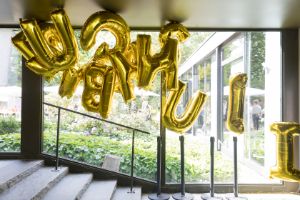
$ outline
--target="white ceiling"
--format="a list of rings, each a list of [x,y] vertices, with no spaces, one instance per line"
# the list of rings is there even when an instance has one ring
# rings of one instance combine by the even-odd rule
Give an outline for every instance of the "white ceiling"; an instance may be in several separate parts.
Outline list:
[[[31,16],[42,19],[46,19],[51,9],[58,5],[63,5],[71,21],[74,26],[82,26],[85,20],[94,12],[101,10],[105,7],[117,11],[127,22],[131,27],[144,28],[142,27],[152,28],[156,28],[160,27],[163,18],[182,21],[184,25],[190,28],[227,28],[231,29],[238,28],[296,28],[300,27],[300,0],[54,0],[0,0],[0,25],[17,25],[19,22],[19,18],[22,18]]]

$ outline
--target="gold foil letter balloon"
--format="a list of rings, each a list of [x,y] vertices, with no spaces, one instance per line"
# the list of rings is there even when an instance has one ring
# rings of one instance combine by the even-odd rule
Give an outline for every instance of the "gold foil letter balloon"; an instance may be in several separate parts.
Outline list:
[[[136,43],[137,47],[137,55],[138,77],[138,86],[142,88],[149,89],[151,86],[154,79],[158,72],[165,71],[166,73],[166,85],[168,90],[178,90],[178,74],[179,52],[179,42],[183,42],[189,35],[187,30],[182,24],[172,22],[162,27],[160,34],[160,39],[161,49],[160,53],[151,56],[151,37],[148,35],[138,35]]]
[[[244,106],[245,90],[247,79],[247,75],[243,73],[239,73],[231,77],[229,81],[229,94],[228,101],[227,128],[231,131],[236,133],[240,133],[244,132],[243,114]]]
[[[273,178],[277,178],[285,181],[300,182],[300,171],[294,167],[294,158],[293,145],[294,137],[300,135],[300,124],[293,122],[276,122],[278,123],[274,123],[270,126],[270,130],[276,135],[276,145],[277,151],[276,156],[277,162],[276,166],[271,168],[270,173],[270,177]]]
[[[113,66],[116,68],[116,72],[118,77],[119,84],[119,88],[124,99],[126,103],[131,100],[135,98],[134,93],[134,86],[132,78],[132,73],[134,73],[134,70],[126,59],[121,53],[119,50],[117,53],[114,53],[110,55]]]
[[[138,35],[136,43],[137,47],[137,64],[138,86],[145,89],[149,89],[152,84],[154,79],[158,72],[170,69],[170,70],[177,74],[177,70],[178,60],[178,41],[174,39],[168,38],[165,44],[160,53],[151,56],[150,52],[151,46],[151,36],[147,35]],[[167,87],[169,89],[177,89],[177,83],[172,85],[171,88],[168,84]],[[171,81],[171,82],[178,81],[177,76]]]
[[[174,22],[172,22],[162,27],[159,37],[161,46],[162,47],[165,45],[169,37],[170,38],[176,39],[181,43],[183,43],[190,35],[187,29],[181,24]],[[171,66],[167,68],[166,73],[166,83],[167,89],[172,90],[176,90],[178,87],[178,79],[177,81],[178,73],[178,65],[180,62],[180,49],[178,46],[177,62],[173,62]]]
[[[27,67],[36,73],[43,76],[48,77],[53,76],[56,72],[61,71],[72,68],[76,64],[78,56],[78,49],[76,39],[68,17],[62,8],[51,13],[51,17],[53,24],[44,24],[41,26],[39,26],[36,20],[24,20],[20,22],[22,32],[13,37],[12,41],[17,48],[25,58]]]
[[[134,87],[130,80],[129,81],[130,74],[134,71],[134,67],[129,63],[132,61],[134,62],[133,53],[135,50],[133,45],[130,45],[130,30],[128,26],[124,20],[118,15],[107,11],[101,11],[103,12],[98,12],[89,17],[85,23],[82,29],[81,36],[81,44],[83,49],[87,50],[91,48],[95,44],[96,40],[96,34],[102,30],[106,30],[111,32],[115,36],[116,40],[116,44],[114,48],[109,50],[109,54],[111,55],[111,60],[113,63],[114,72],[115,72],[117,76],[118,88],[122,94],[125,102],[134,99]],[[125,57],[121,54],[125,53],[130,57],[130,61],[127,61]]]
[[[112,103],[113,96],[115,85],[116,75],[112,66],[108,50],[108,45],[104,42],[97,50],[95,54],[94,59],[86,68],[84,78],[84,88],[82,96],[82,106],[89,111],[100,113],[103,118],[107,118],[110,112]]]
[[[105,30],[109,31],[115,36],[116,40],[116,44],[113,50],[115,52],[119,51],[123,52],[127,49],[130,42],[130,30],[128,26],[124,20],[118,15],[108,11],[100,11],[102,12],[97,12],[90,16],[87,20],[82,28],[80,40],[82,48],[85,50],[89,50],[96,42],[96,36],[100,30]]]
[[[197,118],[206,100],[206,94],[203,93],[199,91],[196,92],[191,100],[190,99],[183,114],[179,117],[176,116],[176,111],[181,97],[186,88],[186,86],[183,82],[179,81],[179,89],[176,91],[170,91],[170,93],[167,99],[166,105],[163,106],[163,111],[162,122],[165,127],[171,130],[176,132],[183,133],[189,129]]]
[[[78,69],[75,66],[74,68],[68,69],[64,71],[59,89],[59,94],[61,97],[65,97],[70,98],[72,97],[79,83],[83,78],[83,75],[85,67]]]
[[[181,24],[176,22],[172,22],[163,26],[160,32],[159,38],[160,40],[161,46],[165,46],[164,45],[169,37],[170,38],[171,38],[179,40],[181,43],[185,41],[190,35],[186,27],[185,27]]]

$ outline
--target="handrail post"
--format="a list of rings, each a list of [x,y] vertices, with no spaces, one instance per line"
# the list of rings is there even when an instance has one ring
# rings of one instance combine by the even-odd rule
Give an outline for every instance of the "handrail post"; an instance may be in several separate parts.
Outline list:
[[[233,192],[233,196],[230,195],[224,199],[231,200],[248,200],[248,198],[247,197],[243,197],[239,196],[238,191],[238,168],[237,145],[238,140],[236,136],[233,136],[233,160],[234,176]]]
[[[157,138],[157,193],[150,194],[148,195],[148,199],[153,200],[167,200],[171,197],[167,194],[161,193],[161,147],[161,138],[159,135]]]
[[[133,129],[132,138],[132,145],[131,160],[131,180],[130,193],[134,193],[133,189],[134,179],[134,154],[135,138],[135,129]]]
[[[58,170],[59,160],[59,140],[60,124],[60,116],[61,110],[62,109],[58,108],[58,113],[57,122],[57,126],[56,141],[56,161],[55,168],[56,172]]]
[[[161,193],[161,139],[159,135],[157,138],[157,195],[160,195]]]
[[[210,139],[210,193],[203,194],[201,197],[203,200],[222,200],[223,198],[224,197],[216,196],[215,194],[214,177],[214,151],[215,141],[215,137],[211,136]]]
[[[238,176],[237,172],[238,174],[237,169],[238,171],[237,166],[237,137],[233,137],[234,154],[233,158],[234,157],[233,161],[234,159],[234,187],[233,189],[234,193],[234,197],[238,197]]]
[[[185,192],[185,162],[184,140],[184,135],[180,135],[182,136],[179,136],[180,144],[180,152],[181,156],[180,157],[181,175],[180,193],[176,193],[172,195],[173,199],[178,200],[192,200],[194,199],[193,195],[190,194]]]

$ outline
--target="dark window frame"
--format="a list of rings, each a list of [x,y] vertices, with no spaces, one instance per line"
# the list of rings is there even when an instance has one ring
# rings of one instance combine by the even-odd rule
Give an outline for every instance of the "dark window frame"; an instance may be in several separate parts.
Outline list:
[[[24,60],[23,59],[22,70],[22,111],[21,142],[21,153],[0,153],[0,158],[3,159],[28,158],[33,159],[45,159],[46,163],[51,163],[54,158],[42,154],[41,150],[42,144],[42,126],[43,112],[42,105],[43,99],[42,82],[42,78],[38,76],[26,68]],[[282,59],[282,121],[299,121],[299,87],[298,72],[299,60],[298,50],[299,46],[298,29],[242,29],[233,31],[281,31]],[[115,174],[99,169],[95,169],[90,166],[74,162],[75,161],[62,160],[62,163],[69,165],[73,171],[78,171],[86,169],[95,173],[101,176],[105,176],[105,173],[118,178],[121,185],[129,183],[129,177]],[[258,187],[260,192],[281,191],[288,191],[290,186],[284,182],[282,185],[278,184],[273,185],[269,184],[240,185],[240,192],[246,192],[257,191]],[[165,140],[165,130],[161,125],[161,135],[163,139],[162,152],[162,173],[163,189],[169,192],[178,191],[179,187],[179,184],[165,184],[165,155],[166,151]],[[187,184],[186,189],[190,192],[209,192],[209,184]],[[136,183],[142,185],[146,191],[150,191],[151,189],[155,188],[155,184],[151,182],[142,179],[136,178]],[[232,192],[232,186],[230,185],[221,184],[216,186],[216,192]],[[166,94],[163,89],[165,85],[162,85],[162,89],[161,102],[164,103]],[[159,31],[157,29],[139,28],[131,28],[134,30]],[[18,28],[18,26],[4,25],[0,25],[0,28]],[[200,29],[194,29],[191,31],[213,31],[208,29],[206,30]],[[214,31],[225,31],[216,29]],[[224,30],[228,32],[233,30]]]

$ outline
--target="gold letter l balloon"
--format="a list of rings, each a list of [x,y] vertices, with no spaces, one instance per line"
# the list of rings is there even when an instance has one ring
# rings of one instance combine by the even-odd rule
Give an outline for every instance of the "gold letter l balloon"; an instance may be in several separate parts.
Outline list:
[[[240,133],[244,132],[243,114],[244,106],[245,88],[247,80],[247,75],[243,73],[239,73],[231,77],[229,83],[229,94],[228,101],[227,128],[231,131],[236,133]]]
[[[270,127],[271,131],[276,135],[276,141],[277,151],[276,156],[277,162],[276,166],[271,168],[270,173],[270,177],[273,178],[278,178],[282,180],[296,182],[300,182],[300,171],[294,167],[293,143],[294,137],[300,135],[300,124],[293,122],[276,122],[278,123],[273,123]]]
[[[193,124],[193,123],[197,118],[205,102],[206,98],[206,94],[203,93],[199,91],[196,92],[191,100],[190,99],[182,116],[178,117],[176,115],[177,106],[178,106],[181,97],[186,88],[186,86],[183,82],[179,81],[179,89],[176,91],[170,91],[170,93],[167,99],[166,105],[163,106],[163,111],[162,122],[165,127],[171,130],[176,132],[183,133],[189,129]]]

